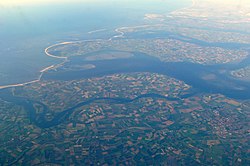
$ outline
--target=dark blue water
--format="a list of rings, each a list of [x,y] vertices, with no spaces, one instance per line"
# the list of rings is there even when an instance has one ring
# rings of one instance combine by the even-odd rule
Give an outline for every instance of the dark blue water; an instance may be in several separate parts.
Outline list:
[[[86,78],[96,77],[118,73],[145,72],[157,73],[169,76],[181,80],[190,85],[195,89],[200,92],[211,93],[220,93],[228,97],[236,99],[250,99],[250,83],[234,79],[229,75],[229,71],[237,69],[238,67],[242,67],[246,66],[250,64],[250,56],[242,62],[235,64],[211,65],[205,65],[197,64],[186,62],[173,62],[166,63],[161,61],[156,58],[147,55],[142,53],[134,52],[133,53],[135,56],[125,59],[103,60],[97,61],[93,61],[90,63],[96,66],[94,69],[85,70],[71,71],[58,70],[58,72],[49,72],[44,75],[43,79],[48,80],[72,80]],[[65,66],[69,67],[72,65],[83,65],[88,64],[91,62],[83,60],[85,56],[78,56],[70,58],[70,62],[66,62]],[[216,77],[212,80],[207,80],[203,79],[203,76],[209,75],[212,74]],[[219,72],[222,70],[228,71],[224,73]]]

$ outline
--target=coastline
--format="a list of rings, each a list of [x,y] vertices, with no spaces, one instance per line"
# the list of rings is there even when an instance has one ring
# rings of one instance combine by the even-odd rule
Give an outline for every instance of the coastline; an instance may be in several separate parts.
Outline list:
[[[63,45],[78,43],[83,42],[92,41],[96,41],[101,40],[103,39],[97,39],[93,40],[87,40],[71,41],[67,41],[51,45],[44,49],[44,53],[48,56],[52,58],[61,59],[64,61],[58,64],[54,64],[50,66],[48,66],[40,70],[40,74],[39,74],[37,79],[30,81],[22,83],[18,83],[14,84],[4,85],[0,86],[0,90],[8,88],[11,88],[23,86],[38,82],[40,81],[44,73],[50,70],[58,67],[63,65],[64,63],[68,61],[68,57],[61,56],[57,56],[49,53],[49,49],[56,46]],[[124,27],[120,27],[113,30],[117,33],[117,34],[113,36],[108,39],[109,41],[116,38],[124,38],[125,32],[123,32],[123,30],[131,28],[143,28],[150,27],[161,26],[165,24],[153,24],[155,25],[148,24],[144,24],[146,25],[130,26]],[[106,29],[96,29],[98,30],[93,30],[86,33],[90,34],[96,33],[108,30]],[[190,8],[190,6],[184,8],[178,9],[169,13],[170,16],[172,13],[187,9],[188,8]],[[192,3],[191,7],[195,5],[195,0],[192,0]]]
[[[51,65],[44,68],[39,71],[40,73],[37,79],[30,81],[22,83],[13,84],[5,85],[0,86],[0,90],[10,88],[19,87],[27,85],[38,82],[40,81],[44,73],[50,70],[58,67],[63,65],[64,63],[68,61],[68,57],[58,56],[51,54],[50,54],[48,50],[53,47],[61,45],[64,45],[78,43],[90,41],[97,41],[102,39],[96,39],[94,40],[89,40],[75,41],[71,41],[63,42],[51,45],[44,49],[44,53],[48,56],[52,58],[61,59],[63,59],[63,62],[56,64]]]

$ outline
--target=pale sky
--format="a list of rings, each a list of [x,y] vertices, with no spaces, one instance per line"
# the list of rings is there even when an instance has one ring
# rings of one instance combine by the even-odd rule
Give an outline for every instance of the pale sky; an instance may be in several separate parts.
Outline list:
[[[127,1],[133,3],[140,0],[0,0],[0,5],[4,6],[27,5],[41,4],[58,3],[65,3],[82,2],[116,2]],[[212,4],[225,5],[245,5],[249,6],[250,4],[250,0],[197,0],[195,1],[206,2],[211,2]],[[151,1],[149,0],[142,0],[142,2],[145,1]],[[164,1],[170,1],[168,0],[161,0]],[[189,0],[191,1],[193,0]]]
[[[77,2],[84,3],[118,3],[122,2],[123,3],[136,4],[137,2],[141,4],[141,3],[146,2],[152,2],[157,1],[155,0],[0,0],[0,7],[3,6],[5,7],[12,6],[36,5],[45,4],[62,3],[73,3]],[[173,0],[156,0],[158,1],[171,1]],[[192,2],[192,0],[189,1]],[[180,1],[182,0],[178,0]]]
[[[0,5],[6,6],[21,5],[27,5],[42,4],[57,3],[67,3],[71,2],[69,3],[76,2],[89,2],[100,1],[98,0],[0,0]]]

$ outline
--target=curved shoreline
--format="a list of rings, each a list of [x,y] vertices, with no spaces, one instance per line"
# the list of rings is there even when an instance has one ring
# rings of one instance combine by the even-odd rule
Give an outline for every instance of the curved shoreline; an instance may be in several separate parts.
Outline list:
[[[27,85],[41,81],[41,79],[44,73],[52,69],[54,69],[63,65],[64,65],[64,63],[68,61],[68,57],[64,56],[57,56],[50,53],[49,54],[49,49],[57,46],[71,44],[85,42],[91,41],[106,40],[110,41],[117,38],[124,38],[126,33],[126,30],[129,29],[144,28],[151,27],[155,27],[164,26],[168,24],[146,24],[142,25],[132,26],[127,26],[121,27],[114,29],[114,32],[118,33],[108,39],[98,39],[88,40],[68,41],[58,43],[51,45],[44,49],[44,53],[48,56],[52,58],[60,59],[64,60],[60,63],[51,65],[40,70],[37,79],[30,81],[22,83],[11,84],[5,85],[0,86],[0,90],[8,88],[18,87]],[[192,2],[191,6],[189,6],[182,8],[176,10],[169,13],[170,16],[179,12],[180,11],[188,9],[194,7],[197,2],[196,0],[192,0]],[[95,30],[87,32],[89,34],[105,31],[108,29],[98,29],[96,30]]]
[[[58,59],[62,59],[63,61],[57,64],[54,64],[44,68],[39,71],[40,73],[37,79],[22,83],[12,84],[0,86],[0,90],[10,88],[18,87],[27,85],[41,81],[43,74],[52,69],[54,69],[64,65],[65,62],[67,62],[69,57],[63,56],[57,56],[50,53],[49,54],[49,49],[57,46],[71,44],[86,42],[105,41],[103,40],[110,41],[116,38],[124,38],[126,33],[126,29],[131,29],[142,28],[153,27],[164,26],[167,24],[155,24],[153,25],[147,24],[143,25],[133,26],[123,27],[117,28],[114,30],[117,34],[108,39],[99,39],[87,40],[69,41],[58,43],[51,45],[44,49],[44,51],[45,55],[49,57]]]
[[[12,84],[4,85],[0,86],[0,90],[10,88],[19,87],[27,85],[38,82],[40,81],[44,73],[50,70],[51,69],[56,68],[64,64],[68,59],[68,57],[61,56],[57,56],[49,53],[49,49],[54,47],[57,46],[71,44],[85,42],[89,42],[94,41],[103,40],[105,39],[95,39],[93,40],[87,40],[71,41],[67,41],[59,43],[54,44],[49,46],[44,49],[44,53],[49,57],[59,59],[63,59],[63,62],[62,62],[58,64],[54,64],[50,66],[44,68],[39,71],[40,73],[37,79],[30,81],[22,83]],[[113,30],[119,34],[117,34],[108,39],[109,41],[115,38],[123,38],[125,34],[122,30],[122,29],[135,28],[140,28],[154,26],[159,26],[158,24],[156,25],[152,25],[146,24],[148,25],[141,25],[137,26],[125,27],[115,28],[117,29]],[[94,31],[90,31],[90,35],[92,33],[98,32],[101,30],[96,30]],[[102,30],[104,30],[103,28]]]
[[[30,81],[22,83],[12,84],[0,86],[0,90],[10,88],[19,87],[27,85],[38,82],[40,81],[44,73],[54,68],[56,68],[64,64],[68,59],[68,57],[62,57],[51,54],[50,54],[48,50],[53,47],[61,45],[73,44],[75,43],[91,41],[97,41],[101,39],[96,39],[94,40],[87,40],[77,41],[73,41],[63,42],[51,45],[48,47],[44,49],[44,53],[48,56],[52,58],[60,59],[64,59],[62,60],[64,61],[58,64],[54,64],[50,66],[44,68],[39,71],[40,73],[38,77],[39,78],[31,81]]]
[[[60,43],[54,44],[46,48],[45,49],[44,51],[46,55],[53,58],[62,59],[67,59],[67,57],[61,57],[53,55],[48,52],[49,49],[56,46],[69,44],[73,44],[73,42],[64,42]]]
[[[50,70],[51,69],[55,68],[64,64],[68,59],[68,57],[61,57],[54,55],[51,54],[47,51],[52,47],[66,44],[70,44],[87,41],[96,41],[100,39],[94,39],[96,40],[92,40],[74,41],[63,42],[55,44],[54,44],[46,48],[45,49],[44,51],[47,56],[58,59],[62,59],[64,60],[63,62],[58,64],[54,64],[50,66],[46,67],[45,68],[40,70],[40,75],[39,73],[38,79],[37,79],[30,81],[22,83],[11,84],[5,85],[0,86],[0,90],[10,88],[23,86],[38,82],[40,81],[44,73]],[[146,25],[141,25],[137,26],[125,27],[116,28],[114,31],[118,33],[107,40],[111,40],[115,38],[123,38],[125,34],[126,33],[122,31],[122,29],[133,28],[140,28],[152,26],[158,26],[161,24],[153,25],[148,24]],[[97,29],[99,30],[95,30],[87,32],[89,34],[90,34],[107,30],[108,29]],[[183,8],[179,9],[172,12],[183,10]],[[195,0],[192,0],[192,7],[194,4]],[[187,7],[185,8],[189,8],[191,7]],[[171,11],[170,14],[172,13]]]

